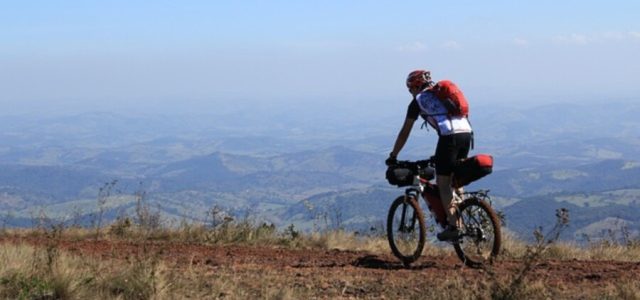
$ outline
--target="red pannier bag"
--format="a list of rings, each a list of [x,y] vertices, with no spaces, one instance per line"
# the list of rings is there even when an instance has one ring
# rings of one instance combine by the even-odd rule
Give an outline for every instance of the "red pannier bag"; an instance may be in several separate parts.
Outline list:
[[[453,180],[453,187],[458,188],[467,185],[472,182],[477,180],[491,173],[493,166],[493,156],[486,154],[478,154],[478,155],[464,159],[456,168],[454,173]]]

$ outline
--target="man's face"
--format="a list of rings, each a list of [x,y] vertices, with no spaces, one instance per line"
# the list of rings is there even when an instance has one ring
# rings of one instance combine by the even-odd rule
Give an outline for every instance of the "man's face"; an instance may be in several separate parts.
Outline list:
[[[410,93],[413,97],[415,99],[417,95],[421,92],[421,89],[416,87],[413,87],[408,89]]]

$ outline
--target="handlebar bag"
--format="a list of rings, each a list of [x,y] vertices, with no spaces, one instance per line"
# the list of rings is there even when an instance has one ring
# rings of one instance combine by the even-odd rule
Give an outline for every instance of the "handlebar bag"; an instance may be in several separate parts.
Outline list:
[[[395,165],[393,166],[389,166],[386,172],[386,179],[391,185],[395,185],[399,187],[408,186],[413,184],[414,172],[411,168],[401,165]]]

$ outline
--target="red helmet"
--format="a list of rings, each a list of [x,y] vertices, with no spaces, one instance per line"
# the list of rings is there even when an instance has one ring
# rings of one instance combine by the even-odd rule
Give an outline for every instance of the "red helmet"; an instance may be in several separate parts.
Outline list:
[[[407,88],[412,89],[422,88],[426,85],[432,83],[430,72],[431,71],[423,70],[415,70],[410,73],[407,78],[406,82]]]

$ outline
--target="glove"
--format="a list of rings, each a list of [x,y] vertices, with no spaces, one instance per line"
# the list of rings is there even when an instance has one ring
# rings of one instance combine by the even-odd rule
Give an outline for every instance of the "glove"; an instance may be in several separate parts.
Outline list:
[[[397,163],[397,158],[393,156],[390,154],[388,158],[385,161],[386,166],[390,166],[398,164]]]

